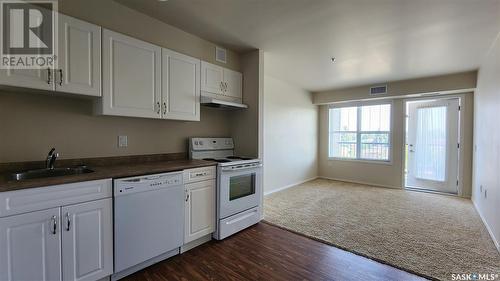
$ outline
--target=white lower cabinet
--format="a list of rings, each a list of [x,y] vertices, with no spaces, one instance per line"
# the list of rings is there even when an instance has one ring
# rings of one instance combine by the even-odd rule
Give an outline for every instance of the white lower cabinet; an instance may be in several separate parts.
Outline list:
[[[187,184],[185,187],[186,196],[185,209],[185,232],[184,243],[190,242],[202,237],[215,231],[215,215],[216,185],[215,180],[210,180]]]
[[[84,281],[97,280],[110,275],[113,273],[113,248],[112,199],[105,199],[96,201],[63,207],[61,208],[62,222],[61,228],[62,234],[63,280],[75,280]]]
[[[50,209],[7,217],[0,219],[0,280],[5,281],[15,281],[19,280],[34,281],[54,281],[61,280],[62,276],[61,271],[61,236],[59,224],[60,212],[60,207]]]
[[[39,199],[36,205],[46,209],[0,217],[0,281],[45,281],[73,280],[84,281],[95,281],[111,275],[113,271],[113,239],[111,185],[111,180],[96,181],[8,192],[3,197],[13,199],[11,203],[15,210],[31,209],[34,205],[29,199],[36,195]],[[95,200],[82,203],[75,203],[77,198],[82,198],[81,191],[91,195]],[[65,195],[57,199],[52,195],[56,189]],[[98,196],[107,198],[94,198]]]

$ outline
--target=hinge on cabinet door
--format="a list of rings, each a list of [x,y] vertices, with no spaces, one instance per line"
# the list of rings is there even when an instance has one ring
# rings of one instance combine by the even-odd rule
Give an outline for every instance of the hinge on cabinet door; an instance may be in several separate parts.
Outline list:
[[[457,143],[457,148],[460,149],[460,143]]]
[[[458,108],[459,112],[461,110],[461,106],[459,104]]]
[[[456,183],[457,187],[459,184],[459,180],[457,180]]]

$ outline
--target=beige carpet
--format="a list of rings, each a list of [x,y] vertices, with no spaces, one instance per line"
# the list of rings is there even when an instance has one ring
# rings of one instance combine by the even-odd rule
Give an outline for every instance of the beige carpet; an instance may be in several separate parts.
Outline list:
[[[265,199],[265,220],[272,224],[315,238],[336,246],[423,276],[450,281],[453,273],[488,273],[500,274],[500,255],[470,200],[449,196],[376,187],[319,179],[286,190],[268,195]],[[500,276],[495,279],[500,280]]]

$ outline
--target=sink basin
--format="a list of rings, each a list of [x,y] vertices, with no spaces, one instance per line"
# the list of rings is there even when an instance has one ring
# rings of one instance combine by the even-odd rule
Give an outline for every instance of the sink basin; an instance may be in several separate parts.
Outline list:
[[[31,179],[45,178],[62,176],[73,175],[85,174],[95,172],[85,166],[80,166],[78,167],[65,168],[43,169],[32,170],[16,173],[11,174],[10,179],[17,181]]]

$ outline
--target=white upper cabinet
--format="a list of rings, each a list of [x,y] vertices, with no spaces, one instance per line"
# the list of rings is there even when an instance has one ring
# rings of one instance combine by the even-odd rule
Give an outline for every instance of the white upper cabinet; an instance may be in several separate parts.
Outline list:
[[[0,261],[0,280],[10,281],[23,280],[56,281],[61,280],[61,246],[60,225],[59,223],[60,211],[59,207],[45,210],[2,218],[0,218]]]
[[[241,73],[202,61],[201,66],[201,90],[203,95],[233,102],[242,102],[242,75]]]
[[[7,70],[0,70],[0,85],[46,90],[93,96],[101,96],[101,28],[93,24],[60,14],[58,18],[58,22],[59,36],[55,51],[57,55],[58,68],[36,69],[29,69],[21,70],[17,69]]]
[[[162,117],[165,119],[171,119],[193,121],[200,121],[200,60],[166,49],[162,49]]]
[[[112,208],[112,198],[99,200],[68,206],[61,208],[62,223],[61,228],[62,234],[63,280],[94,281],[113,274],[113,231]]]
[[[55,90],[54,75],[55,70],[48,68],[46,69],[0,69],[0,85],[19,87],[51,91]]]
[[[161,47],[118,33],[103,28],[102,38],[103,54],[102,53],[103,67],[103,80],[102,113],[106,115],[133,116],[136,117],[161,118]]]
[[[233,71],[228,69],[224,69],[223,73],[224,79],[223,83],[224,85],[224,92],[227,96],[238,99],[241,101],[242,99],[242,74],[239,72]]]
[[[57,91],[94,96],[101,96],[101,27],[73,18],[61,14],[58,19],[59,25],[58,63],[59,68],[55,71],[54,76],[55,86]]]
[[[223,94],[223,68],[219,66],[202,61],[201,64],[201,90],[209,93],[218,94]]]

